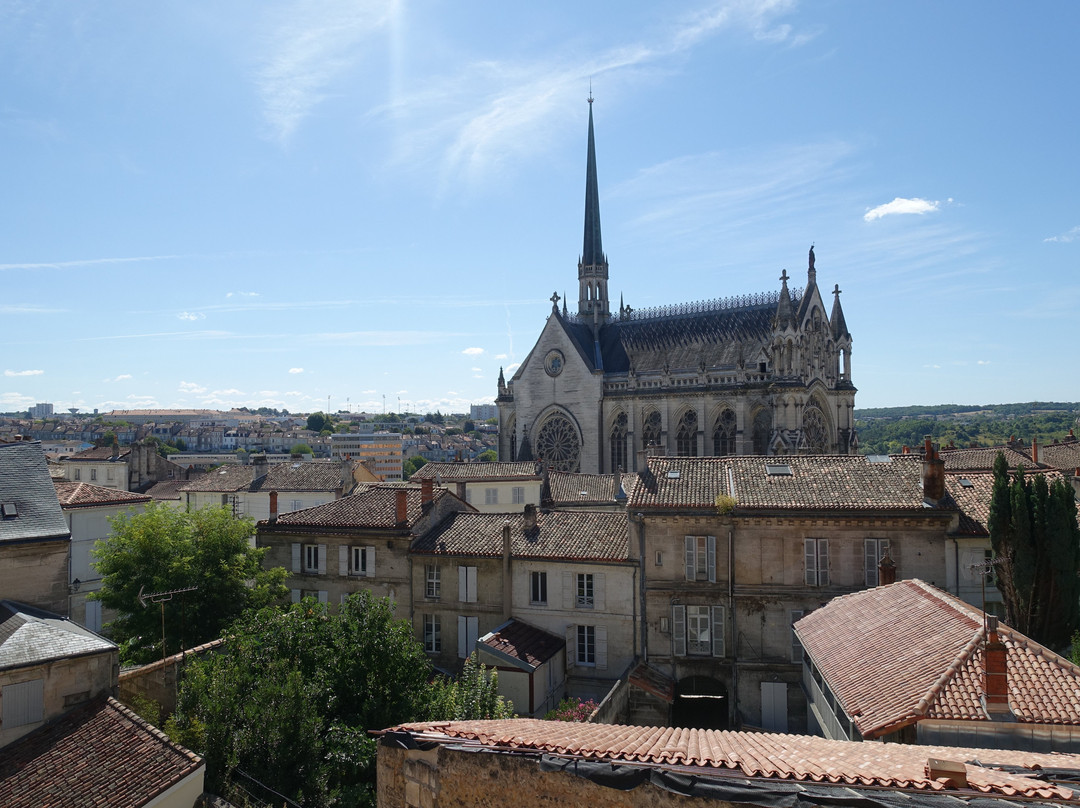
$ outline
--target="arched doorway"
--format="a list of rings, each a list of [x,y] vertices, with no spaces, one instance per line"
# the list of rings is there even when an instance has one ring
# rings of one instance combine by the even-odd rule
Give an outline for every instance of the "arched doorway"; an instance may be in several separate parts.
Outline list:
[[[699,676],[690,676],[679,681],[676,686],[675,699],[672,710],[672,724],[677,727],[723,730],[728,728],[729,705],[728,690],[724,683],[711,677]]]

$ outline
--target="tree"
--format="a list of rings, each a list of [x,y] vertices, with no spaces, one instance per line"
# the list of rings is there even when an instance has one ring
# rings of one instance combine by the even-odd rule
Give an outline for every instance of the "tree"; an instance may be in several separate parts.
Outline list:
[[[488,449],[478,455],[477,459],[484,462],[490,462],[497,461],[498,455],[496,451],[492,449]]]
[[[314,453],[312,448],[307,443],[298,443],[293,445],[290,451],[291,455],[313,455]]]
[[[425,465],[427,464],[428,460],[420,455],[414,455],[403,462],[403,475],[405,479],[409,478]]]
[[[462,429],[464,433],[475,432],[476,428],[475,422],[471,420],[466,420],[463,424]]]
[[[162,656],[162,607],[153,605],[144,608],[139,602],[139,593],[157,593],[197,586],[195,591],[178,594],[164,606],[164,654],[169,654],[219,637],[225,627],[248,608],[264,606],[284,599],[288,594],[284,582],[287,572],[282,568],[263,570],[261,563],[266,550],[252,548],[249,541],[254,532],[254,522],[249,518],[237,519],[225,508],[210,508],[186,513],[152,502],[141,514],[130,510],[111,520],[113,536],[95,544],[96,569],[102,575],[102,587],[93,597],[119,614],[109,625],[112,636],[120,645],[124,662],[146,662]]]
[[[465,661],[462,672],[457,679],[437,678],[431,686],[429,703],[425,720],[439,721],[446,720],[467,720],[509,718],[514,716],[513,705],[498,694],[498,674],[494,668],[488,668],[478,662],[478,653],[474,652]]]
[[[422,718],[430,701],[428,681],[431,667],[408,622],[394,619],[389,604],[363,591],[348,598],[336,615],[310,598],[285,610],[269,608],[248,614],[232,627],[221,653],[204,656],[191,663],[184,677],[175,725],[182,741],[192,744],[206,758],[209,789],[221,793],[237,769],[309,808],[333,805],[374,804],[375,742],[366,732]]]
[[[314,412],[307,417],[306,428],[312,432],[321,433],[325,430],[333,430],[333,419],[321,412]]]
[[[988,526],[1008,624],[1051,649],[1065,649],[1080,625],[1080,528],[1077,524],[1077,507],[1071,487],[1059,477],[1048,484],[1045,475],[1039,474],[1029,481],[1020,468],[1010,480],[1004,454],[996,456]]]

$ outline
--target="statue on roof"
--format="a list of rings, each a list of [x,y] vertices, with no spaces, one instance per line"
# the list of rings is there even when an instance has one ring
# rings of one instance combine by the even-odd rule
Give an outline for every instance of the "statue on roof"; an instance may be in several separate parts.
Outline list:
[[[808,268],[812,270],[815,269],[815,259],[814,246],[812,243],[809,253],[809,261]]]

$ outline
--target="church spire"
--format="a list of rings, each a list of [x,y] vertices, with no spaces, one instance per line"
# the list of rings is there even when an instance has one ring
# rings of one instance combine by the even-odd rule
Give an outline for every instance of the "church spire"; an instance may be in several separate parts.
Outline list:
[[[608,291],[608,265],[602,246],[592,104],[594,99],[589,93],[589,112],[587,163],[583,248],[578,267],[579,279],[579,304],[578,313],[583,315],[595,313],[605,319],[609,314]]]

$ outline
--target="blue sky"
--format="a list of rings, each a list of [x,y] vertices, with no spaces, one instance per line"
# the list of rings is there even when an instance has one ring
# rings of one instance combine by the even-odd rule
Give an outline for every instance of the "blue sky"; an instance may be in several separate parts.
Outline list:
[[[543,326],[553,291],[574,293],[581,242],[589,86],[594,96],[604,247],[611,265],[611,291],[636,308],[777,289],[782,268],[804,284],[807,247],[815,242],[820,285],[842,289],[859,407],[1080,399],[1074,343],[1080,305],[1080,172],[1077,159],[1080,4],[949,2],[621,2],[508,4],[432,2],[0,2],[0,412],[47,400],[60,409],[254,406],[369,409],[458,410],[493,398],[500,365],[511,369],[525,357]]]

